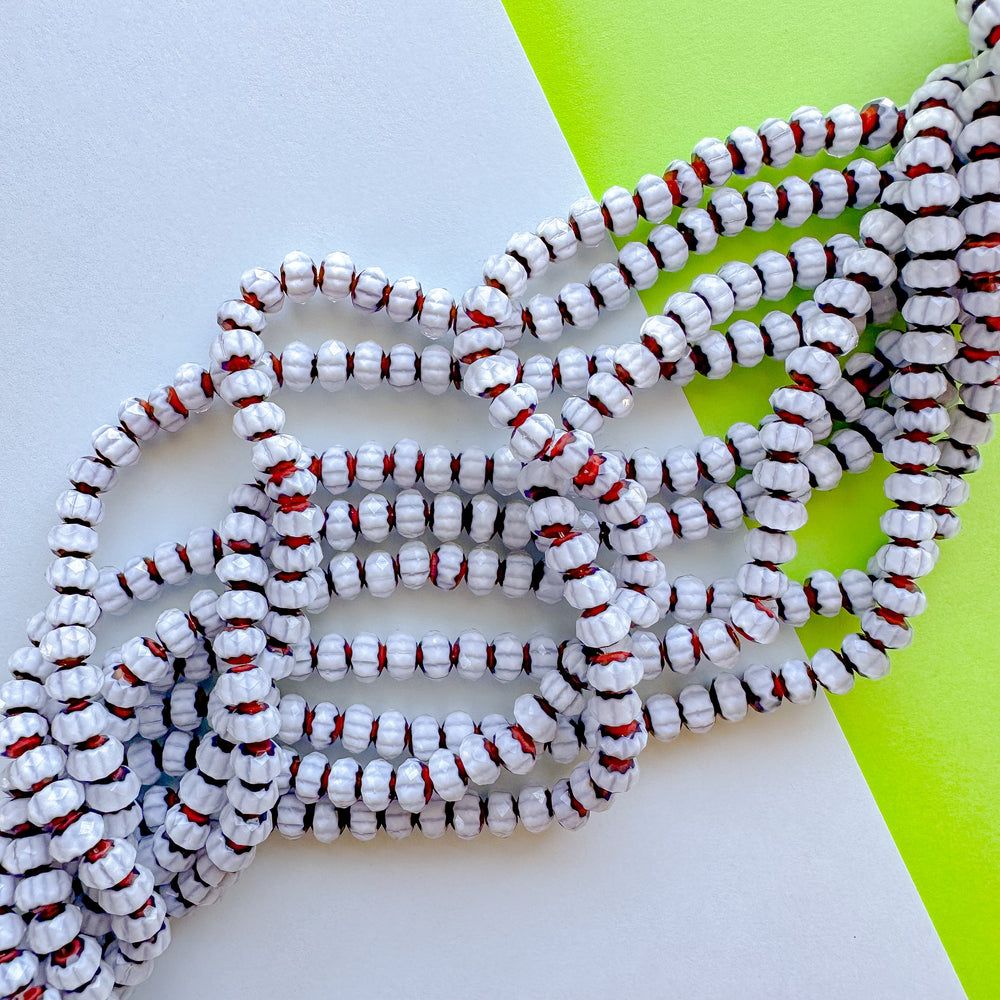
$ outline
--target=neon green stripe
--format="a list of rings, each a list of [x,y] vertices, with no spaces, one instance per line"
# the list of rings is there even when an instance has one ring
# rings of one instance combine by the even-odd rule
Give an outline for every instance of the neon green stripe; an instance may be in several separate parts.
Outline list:
[[[642,173],[659,172],[706,134],[724,137],[736,124],[756,125],[770,115],[786,116],[800,103],[824,108],[846,101],[858,106],[883,93],[903,102],[933,66],[968,55],[963,30],[945,0],[839,0],[824,3],[776,0],[764,5],[728,0],[642,0],[627,4],[605,0],[506,0],[507,11],[592,192],[635,181]],[[879,684],[863,683],[833,707],[964,986],[972,1000],[994,1000],[1000,993],[1000,749],[994,727],[1000,712],[1000,656],[994,628],[1000,616],[1000,447],[985,448],[985,470],[972,477],[973,500],[961,511],[965,529],[958,539],[943,544],[941,563],[926,584],[930,610],[916,622],[914,646],[894,656],[894,674]],[[881,491],[882,470],[875,469],[831,494],[814,496],[793,569],[800,578],[817,565],[835,571],[864,564],[881,540],[877,517],[888,505]],[[781,366],[773,364],[718,386],[699,380],[687,394],[704,429],[718,433],[736,419],[757,420],[767,409],[767,395],[784,378]],[[826,236],[858,226],[856,216],[836,223],[813,223],[801,230],[740,238],[700,262],[706,270],[736,256],[747,260],[769,244],[783,248],[800,235]],[[844,617],[811,625],[801,633],[807,649],[838,642],[851,625]],[[651,311],[684,282],[663,280],[646,297]],[[792,167],[807,175],[823,164],[800,161]]]

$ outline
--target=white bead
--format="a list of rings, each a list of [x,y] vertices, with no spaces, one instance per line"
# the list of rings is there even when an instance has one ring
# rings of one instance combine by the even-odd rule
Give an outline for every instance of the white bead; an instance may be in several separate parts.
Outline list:
[[[468,395],[484,397],[491,394],[498,388],[512,385],[516,381],[517,366],[511,358],[499,355],[494,355],[479,358],[470,364],[466,370],[463,382],[463,389]]]
[[[812,670],[820,684],[833,694],[845,694],[854,686],[853,676],[839,656],[829,649],[820,649],[813,655],[811,664]]]
[[[344,599],[351,599],[360,595],[361,587],[360,564],[356,556],[351,553],[345,553],[332,559],[329,566],[329,572],[333,593]]]
[[[374,597],[383,598],[387,597],[394,592],[396,585],[396,571],[391,554],[384,552],[373,552],[367,556],[364,563],[365,585],[369,593]]]
[[[746,203],[740,193],[730,188],[719,188],[710,195],[709,204],[709,211],[712,216],[716,226],[723,236],[734,236],[739,234],[747,224],[748,218],[748,209]]]
[[[833,134],[827,140],[827,148],[832,156],[840,158],[848,156],[855,151],[861,142],[863,129],[861,115],[852,105],[842,104],[833,108],[826,117]]]
[[[524,421],[526,415],[533,413],[538,401],[537,393],[528,385],[519,383],[504,390],[492,399],[489,408],[489,419],[492,426],[496,427],[515,426]]]
[[[614,235],[622,236],[631,232],[636,227],[638,219],[638,212],[632,193],[623,187],[611,187],[605,192],[601,202],[601,209],[606,219],[606,223]]]
[[[760,169],[763,163],[764,155],[764,148],[759,135],[751,129],[744,126],[739,126],[731,132],[727,140],[727,146],[731,150],[735,150],[735,154],[742,163],[736,162],[736,172],[744,176],[754,176]]]
[[[697,632],[704,656],[723,669],[731,669],[738,659],[740,646],[738,641],[725,623],[717,619],[707,619],[699,625]]]
[[[693,251],[698,254],[706,254],[715,249],[718,244],[719,234],[715,227],[714,219],[708,211],[700,208],[686,208],[679,216],[677,222],[677,229],[689,246],[693,245]]]
[[[511,451],[521,462],[526,462],[540,455],[555,433],[555,425],[553,419],[547,414],[535,412],[513,431],[510,444]]]
[[[592,290],[592,294],[603,308],[610,310],[622,309],[630,300],[629,286],[619,266],[611,263],[598,264],[589,274],[589,285]]]
[[[708,690],[699,684],[691,684],[682,689],[678,695],[678,704],[685,726],[692,732],[701,734],[706,732],[714,726],[715,716],[715,710]]]
[[[370,341],[365,341],[357,345],[353,353],[354,360],[353,371],[353,376],[356,382],[365,390],[377,388],[382,378],[382,366],[383,352],[379,345]]]
[[[487,803],[486,822],[491,834],[500,837],[506,837],[512,834],[517,824],[517,816],[511,793],[503,791],[493,791],[488,796]]]
[[[140,458],[140,451],[138,445],[119,428],[108,425],[103,425],[93,433],[92,442],[96,454],[115,466],[127,466],[132,464]]]
[[[397,323],[409,321],[417,315],[417,306],[421,293],[420,283],[414,277],[404,277],[394,282],[391,287],[385,305],[386,313],[392,321]]]
[[[780,205],[777,189],[771,184],[763,181],[757,181],[747,187],[744,196],[747,206],[747,220],[752,229],[759,232],[766,232],[772,228],[777,218]]]
[[[307,254],[296,251],[286,255],[282,262],[280,270],[281,285],[286,295],[295,303],[303,303],[309,301],[314,294],[317,282],[317,275],[315,266],[311,258]]]
[[[661,223],[670,216],[674,206],[669,187],[661,176],[648,174],[640,178],[636,185],[635,196],[639,200],[640,211],[644,218],[654,224]]]
[[[856,186],[853,196],[849,203],[851,207],[858,209],[866,209],[873,205],[879,197],[882,185],[881,174],[877,166],[864,159],[849,162],[846,172]]]
[[[732,158],[725,144],[715,138],[705,138],[696,144],[692,153],[692,161],[700,161],[706,169],[708,177],[707,183],[714,187],[719,187],[727,182],[733,173],[733,163]]]
[[[788,123],[780,119],[774,118],[769,118],[758,128],[758,134],[767,144],[767,154],[766,161],[769,165],[779,169],[790,164],[796,152],[794,135]]]
[[[549,248],[540,236],[528,233],[518,233],[511,237],[505,248],[505,252],[523,265],[529,277],[540,277],[547,270],[549,262]],[[567,230],[570,228],[563,223]]]
[[[863,635],[853,634],[846,637],[842,645],[842,654],[846,663],[850,665],[851,669],[869,679],[876,680],[886,675],[889,671],[889,658],[885,652],[877,648]]]
[[[797,228],[806,222],[812,215],[814,203],[812,190],[806,181],[793,175],[783,179],[778,186],[779,192],[784,192],[787,200],[787,208],[784,215],[780,216],[781,224],[789,228]]]
[[[357,801],[355,793],[361,768],[357,761],[350,758],[341,758],[331,763],[327,785],[327,794],[331,802],[338,808],[347,808],[351,806]]]
[[[443,288],[434,288],[425,292],[418,318],[418,325],[422,334],[430,339],[439,339],[454,323],[454,315],[457,307],[451,295]]]
[[[480,734],[471,734],[462,741],[459,751],[459,755],[470,782],[485,786],[492,785],[500,775],[500,767],[491,754],[487,746],[487,738]]]
[[[523,827],[531,833],[539,833],[548,828],[553,818],[548,803],[548,795],[545,789],[539,786],[526,786],[518,793],[518,815]]]
[[[355,273],[354,264],[350,257],[342,252],[334,252],[326,256],[321,263],[317,280],[322,294],[331,301],[337,301],[349,297]]]
[[[596,661],[590,665],[587,674],[588,683],[597,691],[614,693],[627,690],[637,685],[643,677],[642,663],[635,656],[628,656],[620,659],[611,658],[606,661]]]
[[[456,802],[462,798],[466,789],[466,782],[460,773],[454,753],[445,748],[439,748],[430,755],[427,764],[431,780],[438,796],[448,802]]]
[[[483,676],[486,671],[487,661],[487,646],[485,638],[479,632],[467,631],[461,634],[458,639],[459,652],[457,666],[460,675],[468,679],[477,679]]]
[[[687,263],[690,253],[688,245],[682,234],[672,225],[661,225],[656,227],[650,232],[647,243],[654,255],[661,270],[669,272],[681,271]]]
[[[361,795],[364,805],[374,812],[379,812],[384,810],[388,807],[390,799],[390,784],[393,774],[392,766],[386,761],[381,759],[375,759],[367,764],[363,769],[361,783]]]
[[[613,375],[609,373],[598,372],[588,379],[586,391],[593,405],[613,418],[619,418],[628,414],[632,409],[633,397],[629,388]]]
[[[567,283],[561,290],[558,301],[566,322],[579,329],[583,330],[588,329],[596,323],[599,317],[599,310],[593,294],[589,286],[576,282]]]
[[[606,647],[619,641],[627,635],[631,624],[629,615],[613,604],[590,616],[578,618],[576,624],[576,635],[584,645],[592,647]]]
[[[517,298],[522,294],[527,284],[528,276],[526,268],[514,257],[509,254],[505,253],[500,255],[494,255],[488,258],[484,266],[483,277],[486,284],[496,286],[510,297]]]
[[[505,725],[493,734],[492,740],[501,761],[506,769],[516,774],[525,774],[534,766],[535,758],[535,751],[533,747],[529,749],[513,732],[510,726]]]
[[[240,279],[240,287],[242,295],[247,303],[267,313],[280,311],[283,301],[283,294],[280,280],[273,273],[261,268],[254,268],[244,272]]]
[[[713,680],[711,689],[713,699],[719,707],[719,713],[726,721],[733,722],[742,721],[747,715],[747,695],[740,681],[736,676],[729,674],[720,674]]]
[[[424,348],[420,356],[420,381],[425,391],[432,395],[441,395],[449,389],[451,382],[452,359],[449,351],[441,345],[433,344]]]
[[[585,246],[597,246],[604,240],[606,232],[600,205],[589,196],[580,198],[571,205],[569,216],[570,223],[577,234],[580,242]],[[545,239],[540,226],[539,235]]]
[[[389,285],[385,274],[379,267],[370,267],[356,273],[351,284],[350,294],[355,307],[365,312],[375,312],[382,308],[388,295]]]

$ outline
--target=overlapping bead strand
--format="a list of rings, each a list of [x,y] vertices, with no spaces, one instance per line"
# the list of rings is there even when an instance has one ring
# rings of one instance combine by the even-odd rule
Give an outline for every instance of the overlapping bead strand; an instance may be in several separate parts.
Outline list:
[[[170,942],[170,918],[211,902],[240,875],[268,834],[356,837],[495,833],[579,826],[630,786],[648,736],[663,740],[813,698],[818,686],[836,694],[888,670],[888,650],[906,645],[925,601],[918,582],[935,566],[938,539],[951,537],[1000,401],[1000,171],[999,3],[958,0],[976,57],[935,71],[902,110],[885,100],[823,114],[811,107],[698,144],[690,160],[573,205],[567,220],[547,219],[485,263],[483,283],[458,298],[331,253],[317,265],[305,253],[288,254],[276,275],[256,268],[242,276],[240,298],[222,305],[207,367],[182,365],[172,383],[126,401],[93,438],[94,454],[75,462],[50,535],[52,599],[12,658],[0,742],[7,763],[0,817],[0,996],[25,1000],[126,996]],[[249,443],[255,482],[236,489],[225,521],[105,571],[94,566],[104,495],[162,431],[176,432],[219,397],[234,407],[234,431]],[[311,453],[285,427],[275,390],[339,389],[352,380],[365,388],[456,390],[484,399],[490,421],[512,435],[499,451],[422,449],[412,440]],[[427,582],[446,590],[463,581],[474,592],[564,600],[579,613],[573,637],[446,635],[311,635],[310,615],[364,590],[379,597]],[[640,448],[627,457],[597,444],[605,420],[627,415],[640,388],[722,376],[769,356],[784,361],[791,383],[774,391],[766,418],[664,455]],[[771,251],[698,277],[625,345],[520,358],[513,349],[526,333],[543,342],[591,325],[726,236],[838,216],[848,207],[866,209],[858,239],[797,240],[786,255]],[[792,580],[785,574],[812,490],[835,488],[844,472],[864,471],[879,451],[890,464],[883,544],[865,569]],[[422,716],[307,700],[276,685],[316,673],[324,679],[457,675],[528,683],[506,714]],[[262,342],[267,316],[318,291],[444,340],[422,348],[328,341],[316,352],[296,342],[273,354]],[[693,540],[751,517],[746,560],[733,579],[669,578],[656,552],[673,538]],[[154,630],[95,660],[97,619],[213,572],[223,589],[198,591],[186,609],[163,612]],[[772,642],[780,627],[845,609],[858,617],[859,630],[809,659],[736,666],[739,655]],[[555,295],[524,298],[530,282],[584,246],[631,234],[644,219],[652,229]],[[856,158],[844,168],[734,189],[729,182],[825,150],[837,158],[894,145],[887,166]],[[572,770],[555,784],[497,790],[501,772],[526,775],[543,752]],[[812,296],[755,324],[732,315],[786,297],[795,285]],[[854,350],[866,324],[889,325],[899,313],[906,329],[883,328],[870,355]],[[638,694],[637,685],[665,674],[687,679],[680,690]],[[393,531],[406,539],[397,552],[355,553],[356,542],[384,543]],[[561,392],[561,428],[538,404]]]

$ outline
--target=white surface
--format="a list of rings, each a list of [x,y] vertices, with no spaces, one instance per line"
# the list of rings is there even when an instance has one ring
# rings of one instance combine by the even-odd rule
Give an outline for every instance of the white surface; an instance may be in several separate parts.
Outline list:
[[[8,9],[3,58],[7,76],[0,153],[3,180],[2,381],[4,531],[0,617],[7,650],[21,642],[23,619],[44,605],[45,534],[68,461],[87,450],[90,430],[113,417],[117,401],[168,380],[180,362],[206,358],[217,303],[236,293],[240,271],[254,263],[276,268],[285,251],[347,249],[357,261],[460,291],[477,280],[479,265],[513,233],[565,208],[585,187],[499,4],[447,4],[419,14],[397,5],[300,3],[251,18],[236,0],[210,6],[151,5],[115,15],[50,2]],[[595,997],[609,990],[698,997],[950,998],[963,993],[828,707],[822,702],[647,751],[638,788],[578,833],[519,834],[511,840],[372,842],[271,842],[224,901],[174,925],[174,943],[136,998],[432,997]],[[227,489],[245,475],[246,457],[221,411],[155,447],[112,495],[98,563],[117,563],[222,516]],[[432,402],[423,394],[327,397],[317,390],[289,406],[290,423],[313,447],[407,436],[455,447],[486,440],[485,408],[461,397]],[[570,618],[539,606],[419,594],[385,604],[366,599],[325,618],[330,629],[440,628],[566,632]],[[296,337],[416,341],[416,334],[318,302],[292,316],[287,305],[265,337],[272,349]],[[421,684],[410,692],[388,683],[326,694],[343,705],[361,696],[379,708],[507,710],[516,691]],[[697,428],[683,399],[658,389],[641,401],[637,418],[614,429],[614,443],[649,442],[651,428],[670,428],[662,442],[697,440]],[[704,553],[672,551],[671,574],[704,566],[707,574],[735,564],[741,547],[737,538]],[[149,629],[157,611],[185,597],[173,595],[101,630],[102,644]],[[635,303],[588,344],[635,330],[643,312]]]

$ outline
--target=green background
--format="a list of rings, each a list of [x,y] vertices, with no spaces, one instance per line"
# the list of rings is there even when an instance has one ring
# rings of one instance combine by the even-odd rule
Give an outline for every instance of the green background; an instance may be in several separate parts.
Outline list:
[[[610,0],[505,0],[506,9],[585,178],[596,197],[613,183],[630,187],[643,173],[659,173],[707,134],[723,138],[739,123],[755,127],[769,116],[787,117],[799,104],[814,104],[824,111],[843,101],[859,106],[885,95],[902,104],[935,66],[967,57],[967,37],[948,0],[775,0],[757,5],[738,0],[676,0],[623,3]],[[995,631],[1000,615],[997,558],[1000,529],[1000,445],[983,448],[984,468],[972,477],[972,500],[960,510],[964,529],[957,539],[943,543],[939,565],[925,584],[930,609],[916,621],[913,645],[893,655],[893,673],[879,684],[861,683],[848,698],[833,700],[837,716],[970,999],[1000,997],[1000,765],[995,720],[1000,709],[1000,662]],[[888,506],[880,487],[886,468],[880,461],[867,475],[846,478],[836,493],[815,495],[792,569],[799,580],[819,566],[834,572],[864,565],[883,539],[877,517]],[[720,434],[736,419],[760,419],[771,388],[786,381],[782,366],[772,363],[727,379],[725,390],[699,379],[688,388],[688,397],[705,431]],[[768,245],[784,250],[796,237],[857,230],[857,212],[833,222],[813,221],[800,229],[742,236],[689,267],[684,278],[665,277],[643,297],[651,312],[696,274],[735,258],[749,260]],[[845,616],[811,623],[800,633],[807,650],[838,642],[852,626]],[[789,169],[807,176],[826,162],[796,160]]]

